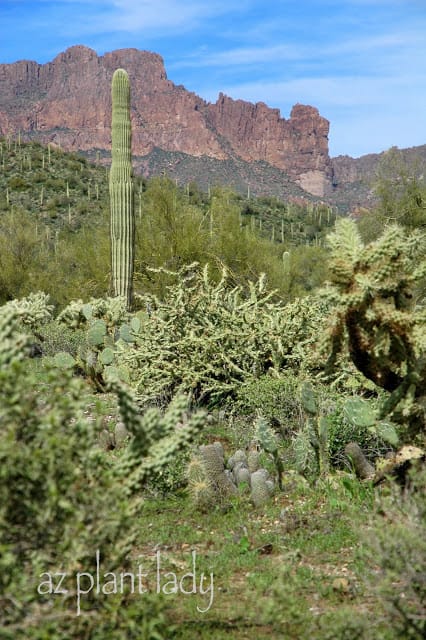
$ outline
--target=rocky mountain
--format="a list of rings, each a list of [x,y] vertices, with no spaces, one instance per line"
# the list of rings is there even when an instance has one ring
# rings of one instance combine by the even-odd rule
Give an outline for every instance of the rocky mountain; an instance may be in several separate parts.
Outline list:
[[[331,198],[332,202],[342,210],[355,210],[360,207],[368,207],[374,204],[375,199],[374,192],[374,185],[377,180],[378,168],[382,162],[387,151],[377,154],[369,154],[356,158],[345,156],[339,156],[332,159],[334,188]],[[418,146],[399,150],[400,159],[407,169],[409,167],[423,181],[426,170],[426,145]]]
[[[381,154],[372,154],[356,159],[345,156],[330,159],[328,149],[329,122],[314,107],[298,104],[294,106],[288,119],[281,117],[279,110],[270,108],[262,102],[254,104],[241,100],[235,100],[221,93],[215,103],[210,103],[168,79],[162,58],[158,54],[134,49],[120,49],[99,57],[91,48],[79,45],[70,48],[45,65],[25,60],[9,64],[0,64],[0,136],[20,134],[23,139],[34,139],[44,143],[54,143],[66,150],[83,152],[99,162],[109,163],[111,112],[110,88],[113,71],[120,67],[126,69],[130,76],[132,96],[133,159],[135,171],[148,176],[164,172],[183,184],[194,180],[204,189],[213,184],[230,185],[234,190],[260,195],[274,195],[284,199],[288,197],[318,199],[334,204],[344,211],[371,205],[374,199],[371,186]],[[425,162],[426,146],[404,151],[410,156],[418,151]]]
[[[185,167],[196,158],[202,158],[206,169],[210,167],[214,178],[221,165],[226,166],[225,174],[234,167],[238,181],[259,181],[259,173],[266,176],[263,181],[267,187],[269,170],[277,187],[279,182],[296,185],[309,194],[325,198],[332,190],[333,170],[328,151],[329,122],[314,107],[298,104],[293,107],[289,119],[282,118],[279,111],[261,103],[254,104],[220,94],[216,102],[212,104],[168,80],[162,58],[157,54],[135,49],[122,49],[100,56],[86,46],[74,46],[61,53],[51,62],[42,65],[30,60],[0,65],[0,135],[21,133],[21,137],[56,143],[66,150],[107,153],[110,147],[110,125],[111,115],[110,86],[113,70],[124,67],[130,75],[132,94],[133,148],[135,167],[155,171],[155,158],[161,157],[167,168]],[[257,184],[250,184],[254,193]]]

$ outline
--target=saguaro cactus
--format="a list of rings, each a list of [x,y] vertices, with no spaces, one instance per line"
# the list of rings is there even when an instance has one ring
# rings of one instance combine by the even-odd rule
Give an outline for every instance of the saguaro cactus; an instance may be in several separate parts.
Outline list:
[[[115,296],[125,296],[129,309],[132,302],[132,288],[134,261],[135,228],[134,213],[134,196],[132,175],[131,152],[130,95],[130,84],[127,72],[122,69],[118,69],[113,73],[112,84],[112,160],[109,179],[110,205],[111,264],[112,268],[112,287]]]

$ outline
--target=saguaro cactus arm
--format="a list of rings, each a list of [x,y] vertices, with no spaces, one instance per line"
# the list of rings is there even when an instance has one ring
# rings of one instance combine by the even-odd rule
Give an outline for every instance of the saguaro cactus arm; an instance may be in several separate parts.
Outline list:
[[[112,158],[109,181],[111,219],[110,220],[111,250],[112,284],[113,291],[115,296],[122,296],[126,298],[128,307],[132,304],[132,288],[134,261],[135,224],[134,219],[134,196],[132,176],[131,151],[130,94],[130,84],[127,72],[122,69],[118,69],[112,74]]]

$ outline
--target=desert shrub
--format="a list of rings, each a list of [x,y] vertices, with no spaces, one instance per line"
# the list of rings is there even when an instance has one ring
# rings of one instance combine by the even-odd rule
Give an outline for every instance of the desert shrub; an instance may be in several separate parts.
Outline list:
[[[383,495],[377,504],[376,511],[368,529],[364,534],[364,538],[360,553],[371,568],[367,581],[371,590],[383,601],[386,607],[386,622],[393,629],[393,638],[420,640],[426,636],[426,494],[425,490],[426,474],[424,470],[414,472],[411,478],[412,486],[408,492],[403,493],[396,485],[388,495]]]
[[[53,356],[59,352],[65,352],[75,356],[80,348],[85,342],[86,334],[83,329],[72,329],[54,320],[44,325],[41,333],[43,340],[42,349],[45,356]]]
[[[345,446],[351,442],[357,442],[367,457],[373,462],[376,457],[383,456],[391,449],[390,445],[377,434],[373,432],[365,426],[357,425],[347,419],[344,410],[344,404],[345,400],[342,398],[329,406],[329,411],[327,416],[328,430],[328,444],[330,460],[331,464],[336,467],[347,467],[348,462],[344,452]]]
[[[301,416],[301,406],[299,398],[297,397],[299,381],[292,371],[289,375],[284,372],[278,377],[266,375],[255,380],[251,380],[238,388],[235,400],[232,404],[232,409],[236,413],[254,416],[260,410],[273,427],[277,427],[284,437],[289,438],[292,432],[299,428]]]
[[[160,471],[152,474],[146,486],[147,490],[152,492],[154,495],[158,494],[166,496],[176,492],[187,484],[187,469],[191,454],[189,449],[179,452],[174,459],[173,464],[166,466]]]
[[[383,156],[377,168],[374,189],[379,199],[378,204],[374,213],[383,226],[391,221],[410,229],[423,227],[426,220],[425,208],[426,196],[426,185],[424,173],[424,164],[420,157],[409,159],[405,159],[402,152],[395,147],[391,147]]]
[[[261,276],[256,283],[249,282],[246,288],[235,284],[231,274],[224,268],[219,284],[211,280],[207,264],[203,269],[196,263],[183,268],[178,272],[160,270],[168,279],[164,301],[150,295],[139,296],[139,302],[146,311],[140,317],[140,327],[134,334],[131,344],[120,341],[116,343],[116,361],[128,369],[131,384],[146,402],[155,402],[168,397],[178,390],[191,393],[193,401],[208,404],[219,403],[234,396],[242,384],[262,376],[269,370],[279,370],[283,368],[298,368],[314,338],[315,320],[319,312],[318,301],[304,300],[286,306],[273,300],[274,292],[268,291],[265,277]]]
[[[28,187],[28,185],[24,179],[20,176],[14,176],[9,179],[8,185],[10,189],[24,189]]]
[[[27,295],[36,288],[37,272],[46,255],[46,249],[37,236],[36,224],[34,218],[22,208],[17,208],[0,216],[0,304],[10,299]]]
[[[288,463],[294,465],[299,472],[314,479],[319,472],[319,466],[323,468],[323,473],[327,473],[330,466],[336,468],[348,468],[349,462],[344,451],[346,445],[351,442],[357,442],[371,462],[378,456],[383,456],[397,444],[398,434],[393,423],[380,421],[377,414],[379,403],[377,399],[366,400],[358,396],[346,396],[317,381],[313,383],[307,381],[297,387],[296,400],[299,404],[299,417],[292,434],[292,443],[287,453]]]
[[[132,436],[129,446],[116,462],[97,446],[98,419],[89,420],[85,417],[84,384],[68,372],[46,367],[44,387],[34,381],[23,359],[28,338],[21,332],[16,310],[10,308],[0,309],[0,623],[4,639],[41,640],[79,640],[83,637],[94,640],[106,637],[154,640],[171,636],[159,600],[153,595],[144,593],[142,600],[133,594],[119,591],[115,596],[97,595],[94,590],[81,599],[81,616],[76,616],[76,576],[81,570],[96,575],[95,557],[98,550],[110,573],[129,569],[129,554],[138,537],[137,516],[141,502],[140,491],[141,483],[152,468],[158,472],[174,453],[175,441],[171,432],[182,414],[182,404],[164,419],[152,414],[146,419],[139,418],[131,398],[121,386],[116,388],[122,417]],[[62,595],[54,594],[43,579],[49,574],[57,586],[57,571],[66,575]],[[159,445],[157,456],[151,446],[159,434],[167,436]],[[184,443],[191,434],[182,427],[177,437]],[[147,454],[144,467],[140,463]]]

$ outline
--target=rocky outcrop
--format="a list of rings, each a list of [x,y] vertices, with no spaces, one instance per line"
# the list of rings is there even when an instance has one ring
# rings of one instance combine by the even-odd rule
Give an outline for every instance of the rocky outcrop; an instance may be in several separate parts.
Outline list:
[[[316,108],[298,104],[293,107],[289,121],[281,118],[279,110],[270,108],[262,102],[254,104],[240,100],[234,100],[220,93],[217,103],[207,106],[208,121],[214,130],[228,141],[234,153],[246,161],[262,160],[285,171],[305,190],[316,195],[323,195],[332,177],[332,169],[328,154],[328,142],[329,122],[321,116]]]
[[[111,78],[115,68],[124,68],[130,76],[132,95],[133,155],[143,157],[156,148],[173,152],[180,152],[197,157],[205,156],[219,160],[241,159],[247,162],[263,161],[287,173],[290,178],[307,192],[322,197],[331,189],[333,170],[328,153],[329,122],[314,107],[297,104],[293,107],[289,119],[282,118],[279,111],[261,103],[254,104],[220,94],[216,103],[212,104],[168,80],[162,58],[157,54],[135,49],[122,49],[100,56],[86,46],[74,46],[61,53],[51,62],[41,65],[32,60],[0,65],[0,135],[14,134],[19,130],[23,136],[58,144],[68,150],[110,149],[111,102],[110,94]]]

